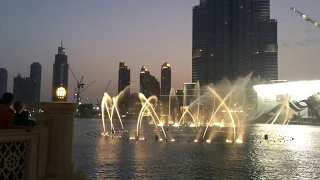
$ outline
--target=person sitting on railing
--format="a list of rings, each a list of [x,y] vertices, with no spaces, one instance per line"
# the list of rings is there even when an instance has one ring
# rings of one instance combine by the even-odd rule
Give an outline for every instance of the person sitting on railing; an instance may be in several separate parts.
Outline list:
[[[0,106],[0,129],[24,129],[28,131],[32,130],[30,126],[16,125],[13,124],[14,120],[14,110],[9,107],[13,104],[12,103],[14,98],[13,94],[9,93],[4,93],[2,96],[2,98]]]
[[[15,125],[19,125],[30,126],[30,123],[33,127],[35,124],[35,122],[34,121],[30,121],[29,118],[29,112],[27,111],[23,111],[24,106],[23,102],[19,101],[16,101],[14,104],[14,110],[16,111],[14,115],[14,120],[13,124]]]

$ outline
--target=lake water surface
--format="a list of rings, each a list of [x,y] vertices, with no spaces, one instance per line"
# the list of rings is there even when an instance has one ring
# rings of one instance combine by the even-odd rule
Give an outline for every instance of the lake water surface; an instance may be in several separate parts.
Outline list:
[[[154,180],[161,179],[273,179],[316,179],[320,178],[320,126],[314,126],[294,125],[284,126],[276,125],[271,127],[268,125],[253,125],[246,127],[243,135],[244,143],[240,144],[226,143],[196,143],[192,141],[188,144],[187,140],[193,139],[198,135],[188,131],[176,132],[180,136],[173,134],[169,138],[177,140],[174,142],[155,142],[154,137],[153,126],[149,125],[144,134],[147,141],[143,141],[127,140],[126,138],[118,139],[114,139],[97,136],[87,136],[87,132],[102,131],[102,124],[100,119],[75,119],[74,155],[77,166],[87,174],[88,179],[150,179]],[[269,129],[269,133],[289,136],[295,139],[292,141],[283,142],[283,140],[269,141],[265,141],[261,135]],[[134,132],[136,120],[126,120],[124,123],[125,129],[129,129],[129,132]],[[180,143],[176,141],[180,139]]]

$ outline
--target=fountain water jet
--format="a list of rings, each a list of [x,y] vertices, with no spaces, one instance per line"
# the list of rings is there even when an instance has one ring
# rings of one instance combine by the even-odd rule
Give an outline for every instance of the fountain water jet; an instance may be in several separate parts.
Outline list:
[[[139,124],[141,127],[142,116],[143,118],[143,112],[144,112],[147,107],[148,111],[150,111],[149,109],[151,106],[151,109],[155,115],[157,119],[159,124],[162,123],[159,118],[152,105],[150,102],[150,100],[155,99],[156,103],[157,101],[157,97],[155,96],[151,96],[147,99],[144,95],[145,94],[139,93],[139,97],[141,101],[142,105],[143,104],[141,109],[139,115],[137,123],[137,137],[139,137]],[[163,128],[163,126],[161,126],[163,132],[166,139],[166,134]],[[154,120],[154,124],[155,123],[157,127],[158,125]]]
[[[176,95],[175,89],[173,88],[171,88],[170,91],[169,95],[169,99],[168,114],[168,124],[173,123],[172,118],[172,109],[174,110],[174,114],[176,114],[176,110],[175,106],[173,109],[172,106],[173,106],[172,103],[173,98],[175,103],[176,102],[178,101]]]
[[[101,102],[101,111],[102,117],[103,131],[102,135],[107,135],[106,131],[105,120],[105,111],[106,109],[108,116],[109,121],[110,119],[110,128],[111,132],[114,132],[115,130],[113,124],[114,111],[116,111],[117,115],[118,118],[121,125],[122,130],[124,130],[123,124],[122,121],[118,108],[118,102],[119,100],[122,96],[128,89],[129,88],[126,88],[122,91],[116,96],[112,98],[110,96],[107,92],[105,92]]]
[[[208,128],[211,123],[212,120],[215,115],[220,109],[223,105],[226,109],[226,110],[230,117],[233,124],[234,132],[234,139],[235,137],[235,127],[233,117],[229,110],[227,105],[225,103],[226,99],[230,96],[235,89],[235,86],[233,90],[229,92],[227,96],[222,100],[222,99],[219,95],[219,94],[215,92],[213,88],[208,87],[211,92],[219,99],[220,103],[220,104],[216,110],[215,109],[214,113],[210,119],[209,123],[207,125],[203,135],[203,140],[205,136]]]
[[[187,113],[190,115],[194,123],[196,128],[198,129],[198,124],[191,112],[189,110],[189,106],[185,106],[187,107],[181,107],[182,110],[183,108],[183,113],[178,123],[178,127],[179,127],[182,120],[186,114]]]

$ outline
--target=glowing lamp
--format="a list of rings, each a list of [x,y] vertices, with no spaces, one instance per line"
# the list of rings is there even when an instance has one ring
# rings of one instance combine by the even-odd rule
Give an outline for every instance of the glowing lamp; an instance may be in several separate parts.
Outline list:
[[[56,91],[56,95],[59,100],[63,100],[66,96],[66,89],[63,87],[59,87]]]

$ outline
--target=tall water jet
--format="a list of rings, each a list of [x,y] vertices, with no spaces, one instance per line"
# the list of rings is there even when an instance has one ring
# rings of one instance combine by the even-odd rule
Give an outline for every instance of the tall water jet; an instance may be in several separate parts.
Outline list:
[[[187,93],[187,89],[185,85],[183,87],[183,105],[182,103],[183,106],[181,107],[186,107],[187,105],[187,101],[186,97]],[[183,123],[185,123],[184,117],[182,114],[183,119]],[[179,124],[180,126],[180,122],[179,120]],[[183,108],[182,110],[184,110]]]
[[[216,104],[215,100],[216,98],[220,101],[217,108],[214,107],[213,113],[207,125],[203,135],[204,139],[208,128],[211,124],[212,120],[213,120],[215,115],[219,112],[220,108],[224,107],[224,110],[220,111],[226,113],[224,118],[220,121],[221,125],[225,123],[227,117],[228,117],[232,124],[234,137],[235,140],[236,132],[236,128],[234,115],[236,117],[237,121],[238,130],[239,130],[240,122],[240,118],[239,118],[237,113],[242,112],[244,112],[243,111],[236,108],[237,105],[239,101],[239,98],[243,98],[245,97],[244,93],[245,93],[246,86],[249,81],[251,77],[251,74],[246,77],[247,78],[239,79],[233,84],[230,83],[227,79],[223,79],[221,84],[219,84],[215,87],[207,87],[209,91],[210,92],[211,92],[213,96],[213,100],[214,104]],[[228,106],[226,103],[227,99],[229,104]]]
[[[189,106],[185,106],[187,107],[181,107],[181,108],[183,111],[183,113],[178,123],[178,128],[181,124],[181,122],[185,115],[188,113],[191,117],[193,121],[195,127],[198,128],[198,123],[197,125],[196,120],[193,115],[189,110]]]
[[[203,140],[205,136],[208,128],[211,123],[211,122],[215,115],[220,109],[223,105],[226,109],[226,110],[230,117],[233,125],[234,131],[234,140],[235,138],[235,129],[234,120],[232,114],[231,114],[229,109],[225,103],[226,99],[230,96],[235,89],[235,86],[232,91],[231,90],[223,100],[218,93],[213,89],[209,87],[207,88],[213,93],[214,97],[217,97],[220,102],[220,103],[217,109],[215,109],[215,111],[210,119],[209,123],[207,125],[203,135]]]
[[[119,120],[122,130],[124,130],[123,124],[122,121],[121,116],[118,109],[118,102],[119,100],[122,96],[128,89],[128,87],[127,87],[116,96],[112,98],[110,96],[106,91],[101,101],[101,109],[103,128],[103,135],[106,135],[105,118],[105,111],[107,112],[108,118],[110,122],[110,131],[113,132],[115,131],[113,124],[114,113],[116,112],[117,116],[117,117]]]
[[[146,109],[146,108],[152,113],[156,116],[156,118],[158,121],[158,123],[153,119],[156,126],[158,126],[158,124],[163,124],[160,120],[151,103],[150,102],[151,100],[155,100],[155,103],[157,103],[157,97],[155,96],[151,96],[147,99],[144,94],[140,93],[139,92],[139,97],[142,104],[142,107],[139,114],[137,123],[137,127],[136,134],[137,132],[137,137],[139,137],[139,126],[141,125],[142,117],[143,119],[143,114]],[[163,126],[161,126],[163,132],[166,139],[166,134],[163,128]],[[150,110],[151,108],[151,112]]]
[[[195,96],[195,101],[197,101],[197,122],[198,124],[201,123],[199,119],[200,109],[200,101],[201,103],[200,96],[201,95],[200,84],[198,80],[195,86],[194,92]]]
[[[103,123],[104,125],[105,117],[105,109],[107,112],[108,118],[110,122],[110,130],[112,131],[114,130],[112,118],[110,110],[111,112],[112,110],[115,106],[113,106],[113,102],[111,97],[110,97],[108,93],[105,92],[103,97],[102,100],[101,104],[102,118]],[[111,106],[108,105],[112,104],[111,105]],[[103,130],[105,131],[105,129]],[[107,132],[103,132],[105,133]]]
[[[291,114],[290,111],[290,104],[289,106],[290,100],[290,96],[287,94],[285,97],[284,101],[281,105],[281,106],[277,111],[273,117],[268,120],[266,124],[268,124],[268,123],[271,119],[273,121],[269,124],[271,125],[273,125],[279,118],[284,109],[286,110],[285,112],[285,116],[284,120],[283,125],[285,125],[289,123],[289,120],[287,119],[290,119],[293,112],[291,110]],[[267,134],[270,129],[269,127],[264,134]],[[285,122],[288,120],[288,123]]]
[[[174,122],[172,120],[172,110],[171,111],[172,107],[172,102],[174,98],[175,102],[177,100],[176,93],[174,88],[171,88],[170,91],[169,98],[169,102],[168,113],[169,111],[168,116],[168,122],[170,123]],[[176,109],[174,108],[172,109],[174,110]]]

